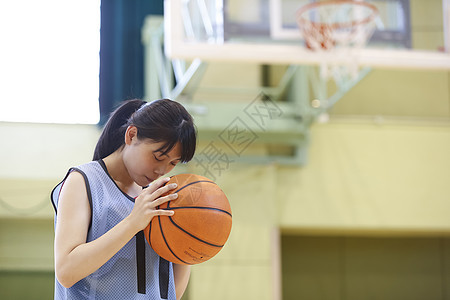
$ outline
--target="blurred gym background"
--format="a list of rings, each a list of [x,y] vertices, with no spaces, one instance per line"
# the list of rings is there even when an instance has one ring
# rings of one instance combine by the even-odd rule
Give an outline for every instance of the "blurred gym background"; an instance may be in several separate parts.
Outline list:
[[[233,229],[226,246],[214,259],[192,268],[191,280],[184,299],[309,299],[394,299],[450,299],[450,80],[448,67],[424,68],[387,66],[369,68],[359,77],[343,88],[328,82],[317,92],[316,82],[303,79],[317,66],[290,64],[276,58],[245,62],[236,52],[222,58],[171,60],[164,56],[164,24],[169,24],[167,6],[171,2],[135,0],[112,0],[56,1],[8,1],[0,4],[0,78],[0,138],[0,299],[52,299],[54,283],[53,254],[53,211],[49,197],[50,191],[64,176],[68,168],[89,161],[102,126],[111,110],[124,99],[170,97],[185,103],[197,120],[200,139],[196,158],[173,173],[189,172],[212,177],[228,195],[233,211]],[[408,49],[444,53],[446,46],[445,0],[377,0],[388,6],[390,13],[401,7],[403,14],[394,16],[404,25],[401,37],[387,42]],[[262,41],[267,38],[272,0],[212,1],[223,8],[225,29],[219,44]],[[325,106],[329,95],[334,98],[333,105]],[[198,5],[202,1],[178,1]],[[382,38],[374,33],[375,42]],[[183,54],[183,48],[172,51]],[[180,78],[174,70],[182,70]]]

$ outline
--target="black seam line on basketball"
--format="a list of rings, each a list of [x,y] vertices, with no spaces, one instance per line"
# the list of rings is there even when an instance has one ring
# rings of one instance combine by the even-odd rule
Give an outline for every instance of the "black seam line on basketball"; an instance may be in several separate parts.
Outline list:
[[[201,239],[190,233],[177,224],[175,221],[173,221],[172,217],[169,217],[170,221],[178,228],[190,236],[199,241],[203,243],[214,247],[221,248],[225,245],[218,245],[210,243]]]
[[[159,215],[158,217],[159,225],[161,234],[165,243],[167,247],[174,256],[180,261],[186,264],[190,264],[186,262],[179,258],[172,250],[170,246],[169,246],[164,234],[163,229],[161,224],[161,220]]]
[[[188,207],[184,206],[179,206],[181,207],[171,207],[165,208],[165,210],[169,210],[186,209],[199,209],[210,210],[214,210],[225,213],[231,217],[232,217],[232,214],[225,210],[219,209],[220,208],[207,207],[189,206]]]
[[[216,183],[212,181],[202,180],[198,180],[200,181],[195,181],[185,185],[179,189],[174,192],[175,193],[177,193],[187,187],[194,184],[203,182],[208,183],[216,184]]]

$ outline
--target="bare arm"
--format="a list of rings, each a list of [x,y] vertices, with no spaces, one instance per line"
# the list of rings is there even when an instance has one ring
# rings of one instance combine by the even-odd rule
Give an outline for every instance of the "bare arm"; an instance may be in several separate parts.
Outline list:
[[[190,266],[188,265],[173,264],[174,272],[174,279],[175,283],[176,295],[177,300],[180,300],[184,293],[187,287],[190,276]]]
[[[174,212],[158,210],[154,207],[174,198],[168,196],[164,197],[158,197],[173,187],[167,186],[157,189],[168,180],[164,178],[157,180],[152,186],[144,190],[136,199],[133,211],[123,220],[103,235],[95,240],[88,243],[86,241],[88,229],[91,218],[91,213],[85,186],[84,179],[80,173],[72,172],[66,180],[60,194],[55,233],[55,271],[59,282],[66,287],[70,287],[77,282],[95,271],[103,265],[127,243],[137,232],[145,228],[154,215],[170,215]]]

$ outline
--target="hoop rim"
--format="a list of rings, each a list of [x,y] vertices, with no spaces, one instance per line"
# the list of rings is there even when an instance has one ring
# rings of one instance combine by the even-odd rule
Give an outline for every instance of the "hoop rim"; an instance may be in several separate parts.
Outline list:
[[[315,2],[307,4],[297,10],[296,15],[298,24],[310,24],[315,27],[322,27],[326,26],[333,29],[345,28],[349,28],[357,26],[364,25],[370,23],[378,16],[379,12],[378,8],[374,5],[370,3],[364,1],[346,0],[330,0],[332,1],[320,2]],[[362,6],[369,8],[372,12],[369,16],[361,20],[356,20],[349,22],[341,22],[329,23],[313,21],[302,18],[302,15],[306,12],[319,7],[331,5],[340,5],[343,4],[351,4],[355,5]]]

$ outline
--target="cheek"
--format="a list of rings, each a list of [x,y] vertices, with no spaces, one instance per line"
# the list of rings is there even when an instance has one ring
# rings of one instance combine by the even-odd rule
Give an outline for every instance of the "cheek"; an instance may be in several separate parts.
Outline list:
[[[168,173],[173,170],[175,166],[171,164],[169,164],[169,165],[166,169],[166,173]]]
[[[148,172],[148,169],[152,167],[152,160],[144,153],[137,148],[131,148],[129,149],[124,154],[124,161],[128,168],[131,168],[130,172],[141,174]]]
[[[147,155],[141,155],[139,159],[136,160],[136,167],[140,170],[145,173],[147,173],[156,166],[152,158]]]

